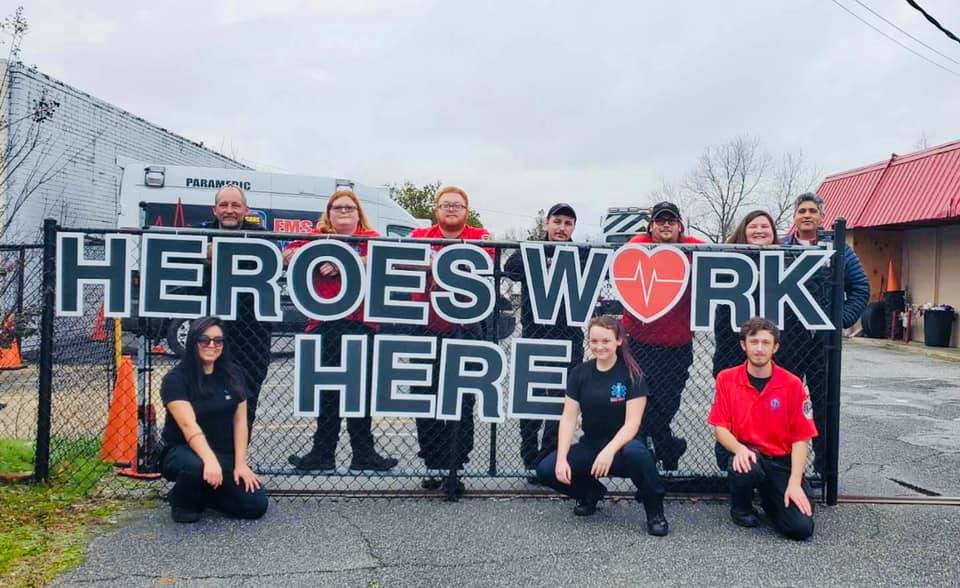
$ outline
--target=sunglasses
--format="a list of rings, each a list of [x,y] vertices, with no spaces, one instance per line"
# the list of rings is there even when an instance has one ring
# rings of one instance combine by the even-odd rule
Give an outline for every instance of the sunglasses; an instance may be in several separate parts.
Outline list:
[[[204,347],[212,345],[215,347],[219,347],[223,346],[224,342],[224,337],[220,336],[215,337],[211,337],[204,335],[202,335],[197,338],[197,342],[199,346]]]

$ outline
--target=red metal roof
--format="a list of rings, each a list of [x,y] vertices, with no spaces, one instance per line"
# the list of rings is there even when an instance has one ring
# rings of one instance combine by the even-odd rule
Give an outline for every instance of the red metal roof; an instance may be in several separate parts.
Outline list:
[[[893,154],[889,160],[829,176],[823,182],[817,192],[827,203],[824,225],[830,225],[840,215],[846,219],[848,228],[868,227],[937,221],[960,217],[960,140],[926,150],[902,156]]]

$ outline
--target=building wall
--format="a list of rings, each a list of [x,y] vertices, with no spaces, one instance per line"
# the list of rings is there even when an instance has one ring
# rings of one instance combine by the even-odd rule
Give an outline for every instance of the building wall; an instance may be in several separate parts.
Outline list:
[[[905,284],[902,273],[903,259],[903,231],[855,229],[849,234],[848,245],[852,246],[856,252],[870,281],[871,301],[876,301],[881,299],[883,291],[890,289],[887,281],[890,261],[893,262],[895,278],[899,280],[901,290]]]
[[[107,228],[116,226],[120,174],[116,159],[123,157],[160,164],[204,166],[226,168],[246,168],[242,164],[25,66],[13,63],[9,67],[7,108],[13,120],[23,119],[31,110],[31,105],[43,96],[58,101],[59,105],[53,119],[41,124],[37,144],[27,161],[5,182],[7,203],[11,201],[11,196],[34,188],[41,183],[18,213],[3,239],[7,242],[34,242],[39,240],[42,219],[49,217],[57,218],[64,225],[87,228]],[[4,150],[5,158],[9,156],[29,130],[31,122],[28,117],[18,128],[11,128]]]
[[[915,229],[903,231],[903,251],[904,261],[903,274],[908,294],[914,307],[920,307],[926,303],[951,305],[956,308],[960,308],[960,274],[956,260],[960,258],[960,224],[933,228]],[[923,318],[915,315],[912,333],[913,339],[923,341]],[[957,347],[960,336],[960,324],[954,321],[951,347]]]

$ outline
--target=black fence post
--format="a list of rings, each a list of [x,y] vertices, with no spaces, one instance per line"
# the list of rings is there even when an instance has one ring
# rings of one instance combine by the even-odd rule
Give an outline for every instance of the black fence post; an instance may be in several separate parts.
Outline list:
[[[26,323],[23,316],[23,301],[25,285],[25,270],[26,258],[25,253],[26,249],[22,247],[19,249],[18,262],[17,293],[16,298],[16,319],[23,322],[22,324]],[[23,342],[21,338],[22,328],[17,328],[15,335],[18,346],[22,349]]]
[[[57,223],[54,219],[45,219],[43,227],[44,238],[43,243],[42,307],[40,331],[41,338],[40,346],[37,433],[34,476],[36,480],[49,481],[50,475],[50,449],[53,359],[54,315],[55,293],[55,266]]]
[[[489,339],[495,344],[499,346],[500,338],[500,318],[502,309],[500,304],[501,290],[501,281],[502,277],[500,260],[502,249],[498,247],[495,250],[493,273],[494,291],[494,309],[492,322],[487,321],[492,327],[487,334]],[[488,475],[492,476],[496,476],[498,471],[497,456],[497,441],[498,429],[496,423],[490,423],[490,443],[488,461]]]
[[[834,224],[834,247],[836,252],[833,267],[833,274],[831,297],[831,319],[834,323],[836,329],[830,333],[828,358],[827,413],[827,468],[825,484],[827,504],[832,506],[838,503],[839,435],[840,411],[844,289],[845,271],[846,233],[845,219],[839,217]]]

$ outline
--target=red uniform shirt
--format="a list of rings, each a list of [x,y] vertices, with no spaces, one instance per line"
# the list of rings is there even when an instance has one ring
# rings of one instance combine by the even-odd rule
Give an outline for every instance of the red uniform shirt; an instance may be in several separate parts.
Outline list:
[[[327,276],[320,275],[319,266],[315,269],[313,276],[313,284],[314,290],[319,297],[329,299],[337,296],[341,288],[341,278],[339,274]],[[346,242],[355,249],[361,258],[367,257],[368,241]],[[358,309],[342,319],[357,322],[363,322],[364,307],[362,302]],[[378,237],[381,235],[376,230],[372,229],[367,230],[358,228],[352,235],[363,237]],[[294,250],[314,241],[306,240],[300,240],[289,243],[285,250]],[[313,332],[323,321],[309,319],[306,328],[307,333]],[[377,328],[377,324],[366,323],[368,327]],[[314,229],[311,233],[321,233],[319,229]]]
[[[781,367],[774,365],[772,376],[761,393],[750,384],[745,363],[722,371],[716,376],[716,393],[715,400],[708,417],[708,424],[728,429],[739,442],[767,456],[774,457],[790,455],[793,442],[809,440],[819,434],[813,420],[812,406],[807,391],[799,378]]]
[[[433,333],[444,335],[453,334],[459,325],[448,323],[438,315],[431,305],[429,310],[427,330]],[[481,227],[466,226],[455,239],[468,240],[483,240],[490,239],[490,232]],[[414,229],[410,234],[410,238],[433,239],[445,239],[438,224],[433,226]],[[418,301],[430,301],[430,292],[434,290],[442,290],[434,284],[432,274],[428,278],[425,292],[411,294],[411,300]],[[496,260],[495,250],[489,248],[485,248],[492,260]],[[435,244],[431,246],[434,251],[440,251],[445,245]]]
[[[692,339],[692,333],[690,327],[691,292],[689,284],[681,298],[671,310],[656,320],[650,323],[644,323],[632,315],[628,310],[624,309],[623,320],[623,325],[630,338],[638,342],[650,345],[676,347],[690,343]],[[641,233],[632,238],[628,243],[654,243],[649,234]],[[681,243],[699,244],[705,242],[694,237],[684,236]]]

